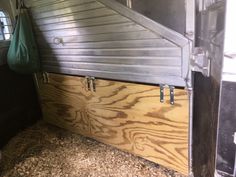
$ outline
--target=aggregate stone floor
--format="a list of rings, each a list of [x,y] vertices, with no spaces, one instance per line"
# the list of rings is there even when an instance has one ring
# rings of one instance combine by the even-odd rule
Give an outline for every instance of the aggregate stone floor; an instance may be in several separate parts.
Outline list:
[[[134,156],[98,142],[53,126],[41,121],[35,125],[20,133],[9,142],[2,150],[0,165],[0,177],[186,177],[178,173],[167,169],[138,157]]]

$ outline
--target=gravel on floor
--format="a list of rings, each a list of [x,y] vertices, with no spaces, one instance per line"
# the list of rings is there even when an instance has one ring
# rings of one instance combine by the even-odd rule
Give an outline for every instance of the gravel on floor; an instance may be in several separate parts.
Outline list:
[[[20,133],[9,142],[2,150],[2,157],[0,163],[0,176],[3,177],[186,177],[178,173],[167,169],[148,161],[112,147],[84,137],[53,126],[41,121],[40,122]]]

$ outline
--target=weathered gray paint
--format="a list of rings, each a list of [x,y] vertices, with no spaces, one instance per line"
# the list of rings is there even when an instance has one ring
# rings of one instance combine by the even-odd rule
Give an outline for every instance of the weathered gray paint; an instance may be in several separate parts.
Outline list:
[[[26,3],[30,8],[35,28],[35,32],[39,46],[43,69],[49,72],[53,72],[77,75],[84,75],[136,82],[142,82],[156,84],[160,83],[169,85],[184,86],[187,75],[189,55],[188,44],[188,40],[182,35],[129,9],[113,0],[61,0],[57,1],[53,0],[27,0]]]

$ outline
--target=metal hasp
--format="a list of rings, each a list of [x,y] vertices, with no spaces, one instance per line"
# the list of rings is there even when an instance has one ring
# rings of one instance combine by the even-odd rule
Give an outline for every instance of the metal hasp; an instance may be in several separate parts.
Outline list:
[[[191,67],[192,71],[201,72],[204,76],[209,77],[210,75],[210,68],[211,62],[208,56],[208,52],[202,48],[201,47],[198,47],[194,48],[194,50],[191,61]]]
[[[88,91],[91,91],[96,92],[96,85],[95,81],[96,81],[95,77],[87,76],[85,77]]]
[[[165,86],[161,84],[160,87],[160,102],[163,103],[164,101],[164,92]]]
[[[96,92],[96,85],[95,81],[96,81],[95,77],[90,77],[90,79],[91,83],[90,83],[92,86],[93,92]]]
[[[91,77],[90,76],[86,76],[85,79],[86,79],[87,89],[89,91],[91,91],[91,87],[90,80]]]
[[[50,83],[49,82],[49,77],[47,72],[43,72],[42,75],[43,79],[43,83],[46,84]]]
[[[174,91],[175,87],[170,85],[168,85],[160,84],[160,102],[163,103],[164,103],[165,99],[165,88],[169,88],[170,96],[170,104],[173,105],[174,105],[174,99],[175,95],[174,97]]]
[[[170,104],[173,105],[174,105],[174,91],[175,87],[173,86],[169,86],[170,94]]]

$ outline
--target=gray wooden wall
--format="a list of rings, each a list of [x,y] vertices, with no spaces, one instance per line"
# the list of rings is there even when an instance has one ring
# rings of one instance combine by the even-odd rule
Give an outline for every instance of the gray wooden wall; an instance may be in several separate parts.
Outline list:
[[[185,86],[185,80],[187,73],[189,56],[188,55],[188,41],[182,35],[159,24],[123,6],[115,1],[99,0],[56,0],[27,0],[27,5],[30,9],[35,27],[35,32],[39,46],[43,69],[49,72],[77,75],[86,75],[104,78],[137,82],[143,82],[155,84],[161,83],[170,85]]]

